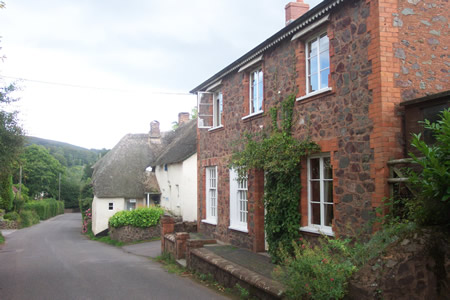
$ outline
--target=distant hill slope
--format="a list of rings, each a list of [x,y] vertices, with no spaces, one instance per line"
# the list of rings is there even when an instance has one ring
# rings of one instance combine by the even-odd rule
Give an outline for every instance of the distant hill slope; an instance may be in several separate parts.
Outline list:
[[[102,155],[109,150],[104,149],[100,150],[96,149],[88,149],[81,147],[62,142],[45,139],[31,136],[27,136],[25,146],[34,144],[43,146],[48,149],[50,153],[63,165],[69,167],[78,165],[82,166],[88,164],[92,164],[96,162]]]

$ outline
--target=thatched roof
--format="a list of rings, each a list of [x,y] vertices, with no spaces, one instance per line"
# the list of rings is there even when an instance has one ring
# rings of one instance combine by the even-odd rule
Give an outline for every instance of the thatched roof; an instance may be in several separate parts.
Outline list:
[[[178,162],[187,158],[196,152],[196,121],[191,121],[180,126],[177,130],[169,132],[162,133],[158,142],[151,142],[152,138],[149,134],[128,134],[121,139],[118,144],[94,165],[93,181],[94,193],[97,198],[140,198],[144,197],[145,193],[160,193],[160,189],[154,174],[145,170],[150,166],[157,166],[157,161],[161,161],[161,164]]]
[[[182,125],[175,130],[175,135],[171,143],[166,147],[162,151],[162,152],[156,160],[155,165],[159,165],[177,163],[183,161],[191,156],[196,153],[197,149],[197,131],[196,127],[197,123],[196,120],[192,120]]]
[[[119,142],[116,146],[94,165],[93,181],[94,193],[98,198],[142,198],[145,192],[144,190],[145,172],[146,168],[152,164],[164,145],[163,143],[159,144],[150,143],[150,134],[126,134]]]

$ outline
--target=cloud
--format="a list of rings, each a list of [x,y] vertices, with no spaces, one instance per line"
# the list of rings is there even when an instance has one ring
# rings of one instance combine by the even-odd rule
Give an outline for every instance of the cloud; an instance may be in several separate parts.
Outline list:
[[[0,29],[2,52],[8,57],[0,67],[0,75],[26,78],[49,82],[96,87],[101,89],[78,88],[25,81],[20,104],[25,127],[30,134],[63,141],[86,147],[112,147],[125,134],[131,132],[145,132],[151,120],[158,119],[163,128],[170,129],[171,122],[177,119],[178,112],[191,110],[196,101],[194,96],[179,96],[153,93],[157,91],[186,92],[216,73],[276,32],[284,26],[284,7],[287,0],[218,0],[214,1],[200,0],[183,1],[137,0],[122,1],[112,0],[39,0],[11,0],[6,2],[6,8],[0,11]]]

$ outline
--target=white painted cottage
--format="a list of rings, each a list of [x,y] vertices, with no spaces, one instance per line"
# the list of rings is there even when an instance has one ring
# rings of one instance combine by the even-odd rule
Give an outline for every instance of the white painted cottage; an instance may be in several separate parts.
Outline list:
[[[96,235],[107,230],[109,218],[117,212],[123,210],[131,210],[141,207],[147,207],[153,204],[159,204],[187,220],[192,221],[196,219],[197,190],[196,139],[196,130],[195,121],[189,121],[189,114],[180,112],[179,121],[179,127],[174,131],[160,133],[159,124],[156,120],[151,123],[151,131],[147,134],[128,134],[109,152],[94,165],[93,181],[94,195],[92,206],[92,231]],[[157,162],[161,162],[168,172],[158,176]],[[169,192],[172,187],[171,182],[173,182],[173,193]]]

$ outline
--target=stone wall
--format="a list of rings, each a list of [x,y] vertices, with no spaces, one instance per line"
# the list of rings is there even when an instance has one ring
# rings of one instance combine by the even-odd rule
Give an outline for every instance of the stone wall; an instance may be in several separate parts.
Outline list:
[[[395,56],[400,62],[401,68],[395,75],[395,85],[401,89],[401,96],[402,100],[409,100],[436,93],[442,92],[450,89],[450,75],[449,71],[450,65],[449,55],[450,37],[450,28],[448,24],[450,17],[449,4],[447,0],[434,0],[430,1],[418,0],[399,0],[398,8],[392,14],[394,17],[393,26],[397,28],[399,32],[399,39],[395,44]]]
[[[367,31],[371,1],[352,1],[339,5],[340,9],[331,14],[330,21],[322,29],[327,30],[330,40],[330,68],[329,85],[333,90],[295,102],[293,132],[295,138],[302,139],[309,135],[321,146],[323,152],[330,153],[334,174],[334,186],[335,218],[334,231],[340,234],[356,234],[356,232],[349,232],[347,228],[359,229],[368,221],[373,210],[372,195],[375,190],[375,173],[372,166],[374,162],[374,147],[371,143],[370,136],[373,130],[373,119],[378,117],[369,115],[369,107],[372,102],[372,93],[369,87],[369,76],[372,72],[372,64],[369,58],[369,47],[372,41],[372,35]],[[248,203],[249,207],[248,224],[248,233],[235,232],[229,229],[229,159],[233,151],[242,147],[242,143],[237,146],[232,143],[239,140],[245,132],[260,133],[271,128],[271,121],[269,115],[263,114],[243,119],[248,113],[249,90],[248,85],[248,74],[244,72],[228,74],[222,81],[223,105],[223,128],[212,130],[199,129],[199,149],[198,153],[199,167],[198,177],[199,183],[199,231],[207,233],[225,242],[256,251],[264,251],[264,235],[263,174],[249,174]],[[264,112],[277,105],[290,94],[300,97],[305,95],[306,78],[305,63],[305,42],[308,36],[291,42],[289,38],[264,53],[263,69],[264,73]],[[205,169],[209,166],[218,166],[218,219],[217,226],[202,223],[201,219],[205,219]],[[307,195],[306,168],[303,168],[302,179],[303,190],[299,199],[303,225],[307,225]]]
[[[419,231],[408,237],[400,240],[388,248],[383,255],[371,261],[354,275],[349,285],[349,294],[347,299],[374,299],[406,299],[410,300],[421,299],[447,299],[450,294],[450,242],[447,233],[436,232],[436,228]]]
[[[17,221],[4,220],[0,220],[0,229],[4,229],[2,230],[9,229],[19,229],[19,225]]]
[[[154,226],[146,228],[142,228],[130,226],[124,226],[116,228],[112,227],[109,227],[110,238],[117,241],[126,243],[131,242],[144,240],[148,240],[156,237],[160,237],[161,230],[159,225]]]

